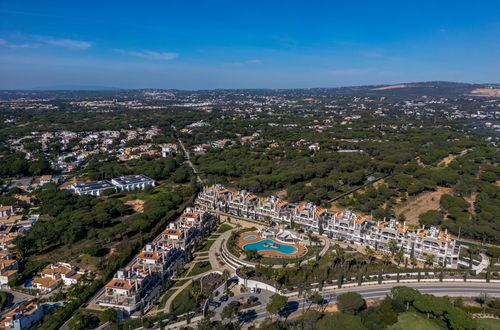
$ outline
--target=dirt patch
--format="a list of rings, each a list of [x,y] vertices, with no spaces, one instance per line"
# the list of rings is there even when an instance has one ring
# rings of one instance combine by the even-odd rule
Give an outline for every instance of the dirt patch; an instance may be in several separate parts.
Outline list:
[[[72,185],[77,183],[78,182],[77,177],[73,177],[69,179],[69,180],[65,182],[60,185],[60,189],[67,189],[71,187]]]
[[[500,96],[500,88],[479,88],[471,91],[471,94],[478,96],[486,96],[490,97],[491,96],[493,97]]]
[[[409,224],[418,225],[418,221],[419,215],[427,211],[432,210],[439,210],[440,208],[439,202],[442,195],[447,193],[451,193],[453,189],[449,188],[438,187],[437,191],[432,191],[424,192],[420,194],[415,197],[411,197],[408,201],[396,206],[395,211],[396,215],[404,214],[406,219]]]
[[[382,87],[374,88],[371,90],[384,90],[395,89],[402,88],[413,87],[403,84],[399,84],[395,85],[386,86]]]
[[[438,165],[439,166],[447,167],[458,155],[451,155],[451,154],[441,160]]]
[[[287,195],[287,191],[284,189],[279,191],[278,190],[275,194],[278,198],[282,199],[286,199]]]
[[[135,200],[130,200],[125,202],[124,204],[132,207],[133,210],[138,213],[143,213],[144,211],[144,200],[137,199]]]

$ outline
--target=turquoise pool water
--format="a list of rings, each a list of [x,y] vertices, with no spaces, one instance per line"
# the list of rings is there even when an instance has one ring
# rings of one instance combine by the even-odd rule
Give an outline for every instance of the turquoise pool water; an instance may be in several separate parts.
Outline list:
[[[277,243],[271,240],[266,239],[258,242],[252,243],[247,244],[243,246],[244,251],[245,250],[268,251],[276,251],[280,252],[284,254],[293,254],[297,252],[297,248],[293,246]]]
[[[244,238],[243,239],[243,240],[248,241],[256,239],[258,237],[255,235],[249,235]]]

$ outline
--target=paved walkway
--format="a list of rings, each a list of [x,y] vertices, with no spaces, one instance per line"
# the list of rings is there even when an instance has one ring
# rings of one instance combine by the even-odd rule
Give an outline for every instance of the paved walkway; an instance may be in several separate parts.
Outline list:
[[[198,253],[186,272],[186,276],[176,279],[181,280],[189,279],[190,280],[178,287],[173,287],[168,290],[177,290],[169,298],[165,304],[164,309],[153,311],[156,313],[163,311],[166,313],[170,312],[172,304],[175,298],[195,280],[199,279],[211,272],[218,271],[231,270],[225,263],[221,264],[219,262],[216,255],[221,249],[222,242],[230,237],[231,233],[235,228],[227,231],[219,236],[212,245],[209,250],[208,259],[211,265],[211,270],[203,273],[192,276],[187,276],[193,268],[196,263],[200,261],[199,259],[206,259],[206,256],[200,256]]]
[[[488,257],[483,253],[480,253],[481,258],[481,262],[479,264],[475,265],[473,261],[472,270],[473,270],[478,274],[485,270],[489,265],[490,261]],[[469,267],[469,258],[465,257],[465,262],[464,260],[460,260],[459,263],[460,264],[466,267]]]

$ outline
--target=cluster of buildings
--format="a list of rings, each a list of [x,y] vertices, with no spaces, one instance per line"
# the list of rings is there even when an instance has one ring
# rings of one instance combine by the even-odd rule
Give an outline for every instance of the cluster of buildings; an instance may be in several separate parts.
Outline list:
[[[0,319],[0,329],[5,330],[19,330],[29,328],[33,326],[42,319],[45,313],[44,312],[43,307],[36,303],[32,302],[18,305],[13,309],[4,314]]]
[[[458,266],[460,247],[447,231],[442,231],[435,227],[410,229],[405,223],[400,223],[394,219],[376,222],[357,215],[350,210],[336,213],[319,207],[311,203],[298,204],[291,204],[274,196],[262,198],[243,190],[238,192],[231,191],[219,184],[203,188],[197,198],[196,204],[209,210],[226,213],[257,220],[279,223],[289,225],[290,227],[299,226],[306,231],[327,235],[331,237],[385,251],[391,251],[391,241],[395,241],[398,248],[402,250],[407,257],[414,256],[417,260],[428,261],[428,256],[432,254],[434,263],[438,263],[454,269]]]
[[[40,275],[33,278],[30,288],[37,289],[43,292],[47,293],[52,291],[59,286],[71,286],[76,284],[83,274],[83,272],[78,271],[78,269],[70,264],[60,262],[55,264],[50,264],[43,269],[40,273]]]
[[[142,308],[146,310],[156,301],[159,296],[162,282],[170,278],[182,269],[189,256],[201,243],[203,237],[208,235],[217,225],[216,217],[198,208],[194,209],[187,208],[183,214],[175,221],[169,224],[167,228],[151,242],[146,245],[142,250],[128,265],[117,272],[112,280],[108,282],[92,302],[92,306],[99,308],[113,308],[121,310],[127,314],[131,314]]]
[[[22,232],[29,230],[34,223],[38,220],[39,215],[27,215],[19,214],[20,208],[9,205],[6,206],[0,205],[0,287],[7,288],[9,287],[9,281],[17,275],[18,271],[18,263],[10,252],[11,249],[15,247],[14,242],[15,238],[24,233]]]
[[[140,174],[138,175],[133,175],[116,178],[114,178],[109,181],[108,180],[92,181],[83,183],[75,184],[71,185],[71,191],[78,195],[84,195],[101,196],[103,192],[109,189],[113,189],[119,191],[128,191],[140,189],[144,189],[147,187],[154,187],[156,181],[144,175]]]
[[[160,155],[162,146],[151,143],[151,140],[160,133],[160,129],[156,125],[149,128],[142,128],[116,131],[118,130],[89,131],[77,132],[63,130],[54,132],[33,132],[28,135],[10,138],[6,144],[11,150],[25,153],[28,160],[36,160],[40,152],[45,153],[51,164],[52,170],[68,173],[78,169],[81,165],[86,163],[91,157],[97,154],[111,154],[116,155],[121,160],[127,160],[140,158],[143,154],[154,155]]]

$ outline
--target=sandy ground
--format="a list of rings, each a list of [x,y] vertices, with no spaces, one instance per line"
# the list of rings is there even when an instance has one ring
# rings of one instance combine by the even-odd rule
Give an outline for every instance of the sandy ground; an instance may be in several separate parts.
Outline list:
[[[284,190],[277,191],[275,194],[278,198],[282,199],[286,199],[287,193],[286,189],[282,189]]]
[[[439,201],[442,195],[447,193],[451,193],[452,189],[448,188],[438,187],[439,188],[435,191],[424,192],[415,197],[413,197],[407,202],[401,205],[397,205],[395,209],[396,215],[405,214],[406,220],[410,224],[418,225],[418,218],[420,214],[430,210],[440,210]]]
[[[396,85],[387,86],[375,88],[371,89],[374,90],[387,90],[392,89],[403,88],[412,87],[404,84],[398,84]]]
[[[65,189],[70,188],[73,184],[77,183],[77,177],[73,177],[71,178],[67,181],[62,184],[61,183],[60,189]]]
[[[479,88],[480,89],[475,89],[471,91],[471,95],[472,94],[480,96],[500,96],[500,89]]]
[[[144,200],[137,199],[135,200],[130,200],[125,202],[124,204],[127,205],[131,206],[134,211],[138,213],[143,213],[144,211]]]
[[[451,155],[451,154],[441,160],[438,165],[438,166],[442,166],[446,167],[459,155]]]

